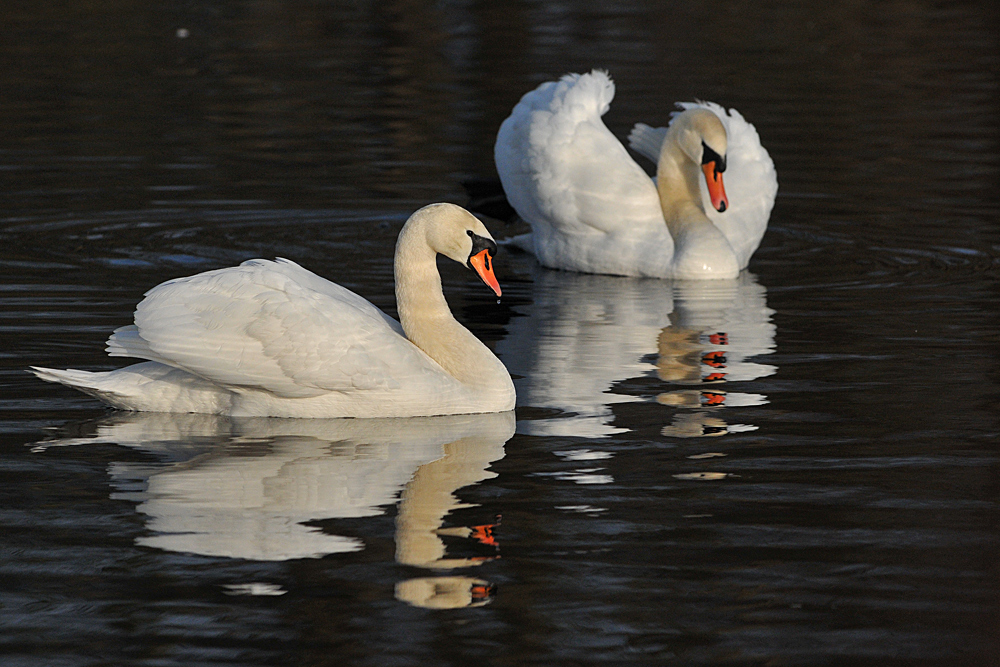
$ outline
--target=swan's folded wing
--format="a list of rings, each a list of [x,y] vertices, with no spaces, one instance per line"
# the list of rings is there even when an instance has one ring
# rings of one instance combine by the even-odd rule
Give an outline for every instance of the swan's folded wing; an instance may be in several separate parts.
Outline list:
[[[524,96],[499,131],[495,151],[496,165],[508,199],[519,215],[534,227],[550,225],[563,234],[607,232],[664,224],[656,190],[650,178],[628,154],[621,142],[607,129],[600,117],[608,110],[614,94],[613,84],[606,73],[596,70],[587,75],[568,75],[558,82],[545,84]]]
[[[741,268],[745,267],[760,243],[766,229],[775,200],[778,186],[774,164],[768,152],[762,145],[756,129],[736,109],[729,109],[728,114],[720,105],[709,102],[678,104],[684,109],[700,107],[713,111],[723,122],[727,131],[727,169],[724,175],[724,181],[730,207],[725,213],[718,213],[710,204],[706,185],[702,182],[703,201],[709,218],[724,234],[736,253]]]
[[[397,387],[398,378],[425,368],[429,358],[403,337],[400,325],[363,298],[288,261],[249,260],[241,265],[166,282],[149,291],[135,311],[135,325],[117,330],[107,342],[110,355],[146,358],[174,366],[226,386],[262,389],[283,397],[308,397],[331,391]]]

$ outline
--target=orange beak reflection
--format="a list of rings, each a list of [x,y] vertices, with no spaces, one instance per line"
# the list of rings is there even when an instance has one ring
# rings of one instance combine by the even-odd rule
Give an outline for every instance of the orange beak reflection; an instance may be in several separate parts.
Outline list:
[[[716,163],[713,161],[702,165],[705,176],[709,194],[712,205],[718,212],[724,212],[729,206],[723,183],[722,173],[716,170]]]
[[[478,253],[469,257],[469,264],[486,284],[493,290],[498,297],[501,296],[501,289],[493,271],[492,259],[488,250],[484,249]]]

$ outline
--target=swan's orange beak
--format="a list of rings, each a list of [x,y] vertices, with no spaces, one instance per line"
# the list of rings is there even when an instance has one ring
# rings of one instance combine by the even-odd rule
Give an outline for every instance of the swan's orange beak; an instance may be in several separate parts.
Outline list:
[[[722,173],[716,169],[716,164],[713,160],[702,165],[702,168],[705,175],[709,194],[712,205],[718,212],[724,212],[729,206],[728,200],[723,183]]]
[[[493,271],[492,259],[487,248],[478,253],[470,256],[468,261],[470,265],[480,277],[495,293],[498,297],[501,296],[501,289]]]

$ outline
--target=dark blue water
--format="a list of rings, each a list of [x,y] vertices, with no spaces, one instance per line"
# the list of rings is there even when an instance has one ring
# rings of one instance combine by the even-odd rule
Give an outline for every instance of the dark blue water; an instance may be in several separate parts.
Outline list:
[[[141,6],[20,3],[5,9],[0,34],[0,660],[5,666],[178,665],[993,665],[998,652],[998,448],[1000,444],[1000,269],[998,25],[988,3],[855,5],[472,2],[336,4],[264,2]],[[516,378],[517,415],[383,421],[271,420],[123,414],[25,373],[27,365],[109,370],[103,342],[149,288],[164,280],[257,257],[286,256],[395,312],[391,262],[396,233],[412,209],[436,200],[477,208],[497,238],[524,231],[490,192],[494,133],[522,93],[547,79],[597,66],[608,68],[618,85],[607,125],[622,138],[634,121],[664,124],[675,100],[708,99],[738,109],[755,125],[777,166],[780,188],[767,236],[740,280],[697,285],[551,272],[510,251],[497,257],[501,304],[459,267],[442,264],[446,294],[457,317],[496,350]]]

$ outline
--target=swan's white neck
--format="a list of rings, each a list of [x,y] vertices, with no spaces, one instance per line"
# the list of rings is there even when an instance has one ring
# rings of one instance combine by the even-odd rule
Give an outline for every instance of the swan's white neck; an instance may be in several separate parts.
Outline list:
[[[397,309],[403,329],[409,339],[460,382],[475,387],[508,386],[510,378],[504,366],[488,348],[454,318],[444,297],[436,260],[437,253],[429,244],[427,218],[413,217],[404,227],[398,238],[394,262]]]
[[[682,149],[677,140],[677,129],[673,125],[668,132],[662,146],[657,168],[657,187],[664,218],[671,233],[676,238],[680,231],[692,225],[712,224],[706,215],[702,202],[700,187],[700,170],[694,162]]]
[[[702,200],[700,185],[701,171],[698,164],[682,149],[679,140],[682,123],[676,123],[670,127],[663,143],[657,169],[657,188],[665,222],[674,241],[675,252],[672,264],[672,277],[681,279],[722,278],[735,278],[740,269],[736,255],[725,236],[706,215]]]

